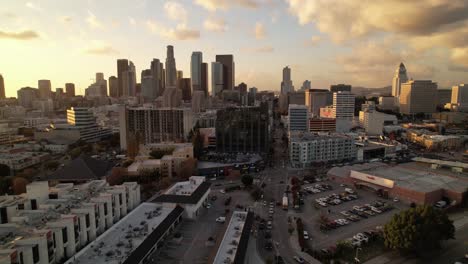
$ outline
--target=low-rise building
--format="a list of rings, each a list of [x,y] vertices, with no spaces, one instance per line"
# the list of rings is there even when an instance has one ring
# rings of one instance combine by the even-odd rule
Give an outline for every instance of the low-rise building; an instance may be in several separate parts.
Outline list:
[[[434,132],[426,130],[418,130],[410,129],[406,131],[406,137],[408,141],[418,144],[430,150],[439,150],[454,149],[458,149],[462,146],[465,139],[463,137],[452,135],[440,135]]]
[[[219,245],[216,255],[212,263],[216,264],[233,263],[245,263],[245,259],[250,235],[254,219],[253,212],[234,211],[231,217],[228,225],[224,234],[223,239]]]
[[[336,132],[336,119],[332,118],[310,118],[309,121],[309,132],[316,133],[325,132],[329,132],[333,133]]]
[[[335,167],[329,170],[327,174],[330,179],[342,183],[350,184],[354,185],[358,188],[364,188],[372,190],[384,196],[394,197],[408,203],[432,205],[445,198],[450,200],[451,204],[458,204],[462,203],[468,188],[468,181],[465,174],[455,173],[448,170],[436,169],[427,164],[423,164],[416,162],[405,163],[393,166],[378,162],[372,163],[358,164],[351,166]]]
[[[383,133],[383,129],[385,125],[393,125],[397,124],[398,120],[397,120],[396,116],[383,113],[372,110],[368,110],[364,111],[359,111],[359,120],[360,124],[365,130],[367,134],[372,135],[380,135]]]
[[[184,207],[184,217],[191,219],[196,219],[201,213],[204,208],[203,206],[208,202],[208,197],[210,193],[211,189],[210,190],[211,183],[206,181],[206,178],[201,176],[191,176],[188,181],[180,182],[176,183],[161,195],[155,198],[152,202],[161,203],[166,207],[174,207],[178,205]]]
[[[21,170],[28,167],[33,166],[42,162],[48,159],[50,155],[46,152],[37,152],[27,151],[21,148],[8,148],[8,149],[0,151],[0,164],[4,164],[8,166],[13,170]]]

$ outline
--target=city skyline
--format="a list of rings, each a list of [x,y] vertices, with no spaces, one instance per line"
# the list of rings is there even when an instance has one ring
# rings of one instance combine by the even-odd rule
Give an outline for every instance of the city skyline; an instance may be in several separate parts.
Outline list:
[[[56,3],[52,1],[6,1],[0,5],[0,14],[3,22],[0,26],[0,42],[3,48],[0,52],[0,73],[4,78],[7,97],[15,96],[18,89],[28,86],[36,87],[39,79],[52,80],[52,92],[57,88],[64,88],[65,83],[76,83],[76,94],[83,94],[96,72],[103,72],[106,79],[113,75],[117,76],[115,64],[118,59],[124,58],[134,62],[138,83],[141,71],[147,68],[153,58],[165,61],[166,45],[173,45],[178,70],[182,70],[185,76],[190,75],[190,56],[193,51],[203,51],[204,61],[210,65],[218,54],[232,54],[237,65],[235,73],[236,84],[244,82],[261,90],[280,90],[281,69],[289,64],[292,71],[293,83],[299,84],[310,79],[312,88],[326,88],[335,83],[349,83],[354,86],[379,87],[391,85],[394,70],[403,60],[413,79],[431,79],[438,83],[441,89],[465,82],[468,69],[468,44],[466,40],[468,17],[468,2],[460,0],[420,1],[415,5],[393,0],[367,6],[357,1],[342,2],[333,4],[326,1],[275,1],[271,0],[229,1],[198,0],[192,1],[122,1],[117,9],[112,1],[93,1],[65,3]],[[356,10],[343,17],[345,10]],[[438,19],[432,19],[436,13]]]

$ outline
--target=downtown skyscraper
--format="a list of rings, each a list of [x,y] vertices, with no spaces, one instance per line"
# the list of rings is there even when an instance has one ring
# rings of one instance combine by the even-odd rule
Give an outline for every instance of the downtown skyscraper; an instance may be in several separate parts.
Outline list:
[[[202,77],[201,72],[201,68],[203,61],[203,56],[202,52],[198,51],[194,51],[191,56],[190,70],[192,86],[192,90],[193,92],[201,90],[201,79]]]
[[[234,89],[235,77],[235,65],[233,57],[233,55],[216,55],[216,62],[222,64],[223,68],[223,89],[221,90],[229,90],[229,91]]]
[[[6,98],[5,95],[5,89],[3,76],[0,73],[0,99],[4,99]]]
[[[167,47],[166,68],[165,72],[166,76],[166,88],[176,88],[177,86],[177,75],[176,62],[175,62],[173,46],[169,45]]]
[[[291,70],[287,65],[283,70],[282,74],[283,76],[281,84],[281,92],[282,94],[286,94],[289,92],[294,92],[294,87],[291,78]]]
[[[392,96],[397,97],[399,97],[401,93],[401,86],[402,84],[407,82],[408,80],[407,71],[404,64],[402,63],[400,63],[399,67],[395,70],[395,74],[392,83]]]

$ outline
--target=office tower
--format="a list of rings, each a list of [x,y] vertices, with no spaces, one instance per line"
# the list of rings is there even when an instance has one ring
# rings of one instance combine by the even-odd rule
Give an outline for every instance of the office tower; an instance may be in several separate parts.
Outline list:
[[[333,117],[336,118],[343,118],[347,119],[352,120],[354,116],[355,98],[354,94],[353,94],[349,92],[337,92],[333,93]]]
[[[145,144],[165,142],[182,142],[186,141],[189,134],[193,127],[193,114],[191,109],[187,108],[150,108],[146,107],[128,108],[121,106],[119,113],[120,135],[120,144],[122,149],[127,149],[128,143],[128,138],[134,135],[138,135],[141,144]]]
[[[235,81],[235,65],[233,57],[233,55],[216,55],[216,62],[221,63],[223,66],[223,90],[233,90]]]
[[[143,79],[145,77],[152,77],[152,73],[151,69],[144,69],[146,70],[142,70],[141,75],[141,79]]]
[[[392,83],[392,96],[397,97],[399,97],[401,93],[401,86],[402,84],[407,82],[408,80],[407,71],[403,63],[400,63],[399,67],[396,69],[394,77]]]
[[[196,113],[197,113],[201,112],[205,110],[205,95],[204,91],[199,90],[195,90],[193,93],[192,100],[192,111]]]
[[[336,119],[337,132],[347,132],[351,129],[352,123],[354,116],[355,98],[354,94],[353,94],[348,91],[341,91],[333,93],[333,103],[331,117]]]
[[[191,78],[183,78],[179,81],[179,85],[181,92],[182,90],[182,100],[186,101],[190,101],[192,99],[191,82]]]
[[[163,95],[163,107],[173,108],[174,107],[178,107],[181,105],[182,97],[182,92],[180,89],[173,87],[167,87],[164,92]]]
[[[248,98],[248,105],[251,106],[255,105],[256,98],[258,90],[256,87],[251,87],[250,89],[249,87]]]
[[[454,86],[452,87],[451,100],[451,104],[456,105],[457,108],[461,108],[465,109],[468,108],[468,86],[465,84],[459,84],[461,85]]]
[[[109,78],[109,93],[110,97],[117,98],[119,97],[119,82],[117,77],[113,76],[112,76],[110,77]]]
[[[104,74],[102,73],[96,73],[96,83],[100,88],[99,92],[100,96],[107,96],[107,80],[104,79]]]
[[[0,73],[0,99],[4,99],[6,98],[5,95],[5,90],[4,79],[2,75]]]
[[[66,83],[65,86],[65,92],[67,97],[74,97],[75,95],[75,84],[73,83]]]
[[[166,88],[176,88],[177,82],[177,77],[176,62],[175,62],[173,46],[169,45],[167,48],[166,67]]]
[[[111,129],[103,129],[98,126],[96,122],[96,119],[93,114],[88,108],[82,107],[73,107],[67,110],[67,123],[72,126],[79,131],[80,135],[80,139],[86,142],[96,142],[102,139],[111,135]]]
[[[307,80],[306,79],[303,83],[302,88],[301,86],[301,90],[305,90],[303,91],[310,89],[311,89],[311,81]]]
[[[281,92],[282,94],[286,94],[290,92],[294,92],[294,87],[291,78],[291,70],[287,65],[284,69],[283,67],[282,77],[283,76],[281,84]]]
[[[208,64],[206,63],[202,63],[201,68],[201,90],[204,91],[206,97],[207,96],[209,95],[208,90]]]
[[[40,80],[38,81],[39,97],[41,99],[47,99],[51,98],[51,81],[49,80]]]
[[[162,83],[159,93],[159,95],[162,95],[166,87],[166,70],[164,69],[164,65],[161,61],[160,65],[161,73],[161,85]]]
[[[308,131],[308,110],[307,106],[303,105],[290,104],[288,110],[289,119],[289,123],[288,127],[289,131],[301,131],[305,132]]]
[[[149,75],[143,75],[142,73],[141,84],[141,94],[144,98],[152,101],[153,100],[157,98],[156,90],[154,88],[154,81],[153,76]]]
[[[221,96],[222,92],[224,88],[224,65],[218,62],[212,62],[211,64],[211,68],[212,74],[211,72],[212,90],[212,96],[218,97]]]
[[[151,68],[150,66],[151,74],[151,75],[153,79],[153,87],[154,93],[157,97],[161,95],[162,95],[164,84],[164,78],[163,65],[160,61],[159,59],[153,59],[151,63]]]
[[[287,94],[288,98],[288,104],[294,104],[301,105],[305,105],[305,92],[303,91],[300,91],[296,92],[291,92]]]
[[[191,56],[190,69],[191,78],[192,86],[192,91],[194,92],[200,90],[201,90],[201,82],[202,76],[201,69],[203,61],[203,56],[202,52],[198,51],[194,51]]]
[[[28,109],[32,108],[33,104],[33,101],[38,99],[39,92],[38,89],[29,87],[23,87],[17,91],[18,101],[19,105],[23,106],[24,108],[28,108]]]
[[[312,117],[316,117],[320,116],[320,108],[322,108],[328,105],[330,105],[330,101],[332,101],[333,95],[330,91],[326,90],[318,89],[308,89],[306,90],[305,91],[305,105],[307,106]]]
[[[123,87],[123,96],[135,96],[136,94],[136,72],[135,67],[132,61],[129,61],[128,70],[122,73],[123,79],[123,83],[122,81]]]
[[[118,96],[116,97],[120,97],[124,96],[124,73],[128,71],[129,67],[128,60],[126,59],[118,59],[117,62],[117,69],[118,87]]]
[[[55,98],[56,100],[60,100],[64,98],[64,92],[63,88],[56,88],[55,93]]]
[[[438,89],[437,92],[437,106],[442,108],[446,105],[445,104],[451,103],[452,91],[451,89]]]
[[[237,86],[236,85],[236,90],[240,91],[238,92],[242,94],[248,93],[247,92],[247,84],[246,84],[243,82],[241,83]]]
[[[334,93],[337,92],[351,92],[352,88],[352,86],[351,85],[343,84],[338,84],[336,85],[331,85],[330,88],[330,92]]]
[[[269,128],[268,107],[267,103],[263,103],[257,107],[246,107],[226,108],[218,110],[217,113],[215,128],[216,128],[216,147],[218,152],[239,153],[264,153],[268,152],[269,148],[270,133]]]
[[[429,80],[412,80],[401,84],[401,88],[399,96],[400,112],[408,115],[412,114],[423,113],[430,114],[436,111],[437,95],[437,84]]]

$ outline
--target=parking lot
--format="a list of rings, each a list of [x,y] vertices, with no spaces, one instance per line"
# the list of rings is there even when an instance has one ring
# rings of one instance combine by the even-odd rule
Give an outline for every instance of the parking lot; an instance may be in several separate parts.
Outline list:
[[[309,245],[316,249],[325,249],[335,245],[337,241],[343,240],[351,238],[357,234],[374,230],[378,227],[384,225],[390,218],[394,214],[409,207],[401,203],[390,200],[382,199],[373,192],[365,190],[357,190],[349,186],[342,186],[333,182],[327,181],[319,183],[329,185],[333,189],[320,191],[320,193],[311,193],[305,192],[304,198],[304,205],[302,205],[300,211],[295,211],[291,214],[296,217],[301,217],[304,223],[305,229],[308,233],[310,238],[308,241]],[[323,222],[334,222],[337,227],[324,228]],[[357,195],[356,199],[344,198],[352,195]],[[306,188],[310,185],[313,188],[315,184],[306,184],[301,187]],[[320,200],[320,197],[325,205],[321,205],[315,200]],[[352,189],[353,193],[345,192],[346,188]],[[338,199],[340,200],[339,204],[333,205],[334,201]],[[376,202],[381,200],[382,204]],[[382,209],[387,207],[392,209]],[[329,201],[330,203],[324,201]]]

